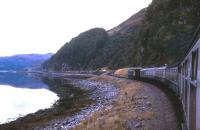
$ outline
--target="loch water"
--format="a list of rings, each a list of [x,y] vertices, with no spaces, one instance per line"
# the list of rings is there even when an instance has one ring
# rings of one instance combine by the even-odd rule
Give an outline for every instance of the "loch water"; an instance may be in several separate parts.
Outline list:
[[[55,93],[49,89],[49,86],[45,83],[40,75],[36,74],[19,73],[15,72],[0,72],[0,120],[0,124],[3,124],[14,120],[18,118],[26,115],[30,113],[33,113],[41,109],[43,109],[50,108],[59,98],[56,93]]]

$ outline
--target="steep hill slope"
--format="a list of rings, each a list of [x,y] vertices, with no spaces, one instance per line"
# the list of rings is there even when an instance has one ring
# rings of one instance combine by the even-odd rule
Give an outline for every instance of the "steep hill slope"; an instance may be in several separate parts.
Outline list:
[[[34,67],[42,64],[44,61],[49,59],[53,54],[49,53],[50,54],[24,54],[11,56],[5,57],[0,57],[0,71],[3,70],[22,70],[26,68]]]
[[[131,66],[157,66],[167,64],[173,64],[179,61],[182,57],[190,45],[190,41],[200,21],[200,0],[176,0],[178,1],[170,0],[153,0],[149,7],[140,11],[118,26],[106,32],[101,29],[94,29],[84,32],[74,39],[62,47],[49,61],[45,62],[44,67],[46,69],[56,70],[75,69],[95,69],[101,67],[108,66],[112,68],[126,67]],[[96,46],[96,43],[100,41],[102,46]],[[95,32],[103,32],[98,34]]]
[[[44,63],[44,68],[48,68],[48,69],[60,71],[61,70],[66,70],[71,69],[75,70],[93,68],[97,68],[102,66],[101,62],[96,62],[95,60],[97,56],[100,52],[102,47],[103,48],[108,39],[108,37],[107,32],[103,29],[99,28],[95,28],[80,34],[80,35],[72,39],[70,42],[65,44],[50,60]]]
[[[141,65],[154,65],[173,64],[181,59],[184,54],[188,48],[190,44],[191,39],[197,27],[200,22],[200,0],[179,0],[175,1],[171,0],[153,0],[152,4],[148,7],[145,20],[142,26],[138,36],[138,42],[137,42],[139,49],[138,55],[140,56],[138,63],[140,62]]]
[[[107,31],[101,28],[98,28],[92,29],[82,33],[78,36],[74,38],[68,43],[65,44],[50,60],[46,61],[43,65],[44,69],[60,71],[63,70],[85,70],[96,69],[105,66],[109,66],[107,65],[113,66],[112,64],[116,62],[120,64],[121,63],[123,63],[123,61],[118,61],[119,59],[125,51],[124,49],[124,45],[132,39],[134,34],[138,29],[139,26],[142,22],[143,16],[144,18],[145,9],[144,9],[130,18],[128,20],[111,30]],[[134,21],[136,17],[137,19],[138,20]]]

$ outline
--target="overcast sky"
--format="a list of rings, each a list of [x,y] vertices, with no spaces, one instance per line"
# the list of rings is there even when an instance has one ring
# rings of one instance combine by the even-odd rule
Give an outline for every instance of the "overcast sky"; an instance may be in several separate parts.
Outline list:
[[[41,53],[46,53],[51,52],[55,53],[58,49],[72,38],[76,36],[80,33],[89,29],[96,27],[101,27],[108,30],[116,26],[127,19],[135,13],[143,8],[148,6],[152,0],[0,0],[0,56],[4,56],[16,54]]]

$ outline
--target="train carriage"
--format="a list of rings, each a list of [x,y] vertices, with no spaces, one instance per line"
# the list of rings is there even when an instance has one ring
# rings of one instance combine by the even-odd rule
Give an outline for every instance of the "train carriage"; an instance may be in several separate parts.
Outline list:
[[[149,78],[167,82],[170,83],[169,87],[175,92],[181,101],[182,104],[183,114],[185,120],[183,129],[192,130],[200,130],[200,49],[200,25],[192,40],[191,45],[185,56],[178,65],[172,66],[166,66],[150,68],[141,68],[136,70],[133,68],[128,71],[130,77],[135,78],[133,77],[140,78]],[[137,74],[133,73],[137,71]]]

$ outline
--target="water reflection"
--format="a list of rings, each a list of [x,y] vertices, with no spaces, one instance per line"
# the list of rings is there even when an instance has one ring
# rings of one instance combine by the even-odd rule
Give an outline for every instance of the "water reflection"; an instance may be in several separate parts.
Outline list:
[[[36,75],[28,75],[21,73],[0,73],[0,101],[1,105],[0,110],[0,124],[10,121],[14,120],[20,116],[22,116],[26,115],[30,113],[33,113],[39,110],[39,109],[43,109],[51,107],[55,102],[58,98],[57,94],[49,90],[48,91],[48,86],[42,82],[40,76]]]
[[[5,72],[0,72],[0,84],[3,85],[10,85],[14,87],[23,88],[31,88],[31,89],[46,88],[47,90],[48,86],[42,82],[40,76],[36,74],[31,74],[21,73]]]
[[[4,85],[0,85],[0,101],[1,105],[0,110],[0,123],[5,123],[5,122],[13,120],[20,116],[24,116],[24,115],[38,111],[39,109],[43,109],[51,107],[52,104],[57,100],[58,100],[58,96],[54,93],[46,89],[36,89],[20,88],[16,88],[9,86]]]

